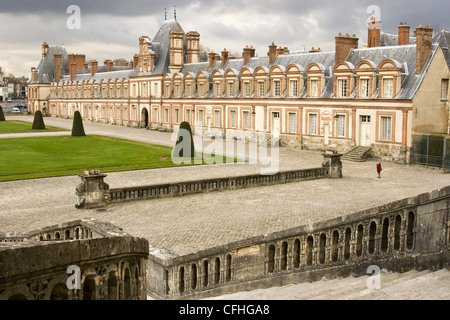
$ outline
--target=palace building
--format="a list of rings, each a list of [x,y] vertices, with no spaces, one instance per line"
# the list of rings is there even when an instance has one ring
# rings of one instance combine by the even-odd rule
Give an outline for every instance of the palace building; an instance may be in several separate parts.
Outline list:
[[[414,30],[414,36],[406,23],[400,23],[397,35],[381,32],[381,21],[373,20],[368,23],[368,45],[361,49],[358,36],[348,34],[335,36],[335,51],[326,53],[314,48],[310,51],[290,51],[273,43],[268,46],[267,56],[256,57],[255,48],[246,45],[240,58],[235,58],[225,49],[219,53],[200,51],[200,34],[195,31],[185,33],[177,20],[173,19],[164,22],[154,37],[143,36],[139,38],[139,53],[119,67],[108,59],[101,65],[95,60],[87,61],[83,54],[68,54],[64,47],[43,43],[42,58],[37,68],[32,68],[28,89],[28,107],[31,112],[41,110],[46,115],[56,117],[72,117],[77,109],[85,120],[164,131],[174,131],[182,121],[188,121],[196,132],[207,132],[212,135],[235,139],[247,139],[256,135],[267,134],[284,145],[312,150],[328,150],[346,152],[356,147],[370,148],[373,157],[404,163],[410,162],[413,134],[450,133],[449,93],[450,55],[448,50],[450,31],[438,31],[422,24]]]

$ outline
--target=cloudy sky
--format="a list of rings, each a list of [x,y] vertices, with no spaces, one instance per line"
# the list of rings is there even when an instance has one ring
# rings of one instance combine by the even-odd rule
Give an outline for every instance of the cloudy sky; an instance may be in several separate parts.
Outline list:
[[[385,32],[397,32],[397,27],[400,22],[407,22],[413,29],[420,24],[429,24],[435,28],[450,27],[450,1],[446,0],[380,0],[337,0],[308,0],[184,0],[180,1],[140,0],[0,0],[0,21],[3,29],[0,33],[0,65],[4,73],[28,77],[31,67],[37,67],[41,57],[41,46],[44,41],[50,44],[63,44],[69,53],[84,53],[88,60],[95,59],[101,63],[106,59],[124,58],[130,61],[138,49],[138,38],[143,35],[153,37],[164,20],[164,8],[167,8],[167,19],[173,19],[175,5],[178,21],[186,32],[194,30],[199,32],[202,46],[219,53],[225,48],[239,57],[246,45],[253,46],[259,56],[266,55],[272,41],[278,46],[288,47],[292,51],[319,47],[325,51],[334,51],[334,38],[339,32],[355,34],[360,38],[360,48],[367,42],[367,19],[372,15],[381,16],[382,28]],[[79,7],[79,13],[70,9],[72,5]]]

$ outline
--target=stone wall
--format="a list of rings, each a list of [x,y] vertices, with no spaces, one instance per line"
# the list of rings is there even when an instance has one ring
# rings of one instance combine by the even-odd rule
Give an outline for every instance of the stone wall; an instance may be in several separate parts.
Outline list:
[[[333,277],[355,274],[364,275],[368,266],[373,265],[395,272],[402,272],[414,269],[440,268],[450,266],[450,219],[449,215],[450,199],[450,186],[445,188],[398,201],[331,220],[242,241],[184,256],[176,256],[172,254],[151,251],[148,260],[148,294],[156,298],[173,299],[185,299],[205,297],[240,291],[304,281],[319,280],[322,276]]]
[[[126,235],[121,229],[110,224],[91,220],[79,220],[62,225],[45,228],[25,234],[0,234],[0,300],[137,300],[146,300],[146,261],[149,246],[147,240]],[[80,282],[73,282],[74,288],[68,287],[68,279],[73,275],[80,275],[75,277]],[[70,268],[79,268],[79,273],[74,273]],[[60,234],[59,239],[55,234]]]

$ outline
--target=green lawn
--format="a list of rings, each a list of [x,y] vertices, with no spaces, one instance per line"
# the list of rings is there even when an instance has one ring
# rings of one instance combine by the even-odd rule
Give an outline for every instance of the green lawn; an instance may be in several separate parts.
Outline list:
[[[107,172],[177,166],[171,160],[171,147],[155,145],[121,139],[101,136],[90,135],[82,137],[63,136],[49,137],[33,137],[0,139],[0,181],[18,180],[23,179],[81,174],[87,169],[94,169]],[[197,155],[202,159],[201,153]]]
[[[37,132],[41,132],[64,131],[68,131],[68,129],[65,129],[56,127],[48,126],[46,124],[46,129],[38,130],[33,130],[32,127],[32,123],[23,121],[15,120],[10,120],[8,121],[0,121],[0,134],[5,133],[20,133]]]

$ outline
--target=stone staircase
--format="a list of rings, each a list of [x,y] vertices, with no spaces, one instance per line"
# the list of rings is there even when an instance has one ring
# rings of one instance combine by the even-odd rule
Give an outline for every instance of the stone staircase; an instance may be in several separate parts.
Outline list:
[[[358,162],[362,162],[366,161],[369,155],[372,148],[370,147],[365,147],[357,146],[353,148],[348,152],[346,153],[340,158],[343,160],[353,161]]]
[[[320,281],[286,285],[287,286],[277,287],[247,291],[210,298],[216,300],[450,300],[450,271],[446,269],[436,271],[429,270],[421,271],[414,270],[403,273],[393,273],[382,270],[380,274],[380,289],[368,289],[367,282],[370,276],[353,277],[329,279],[324,278]]]

